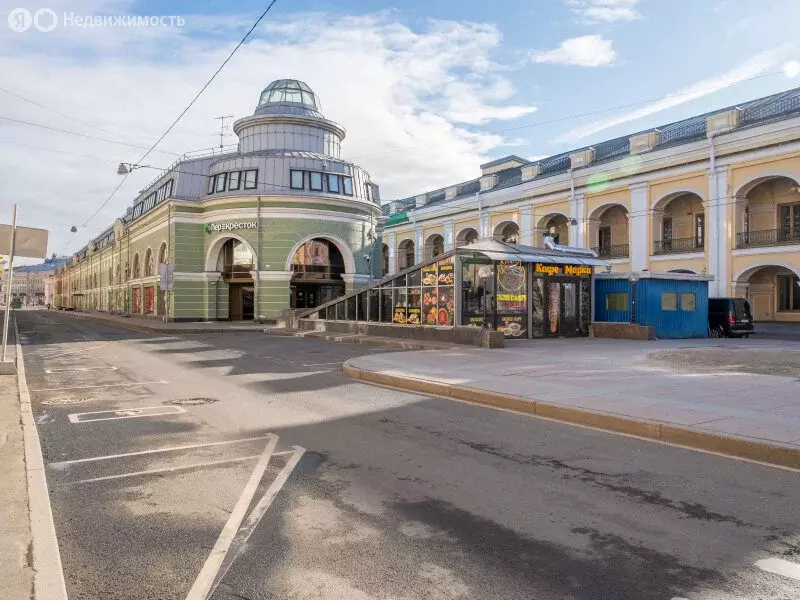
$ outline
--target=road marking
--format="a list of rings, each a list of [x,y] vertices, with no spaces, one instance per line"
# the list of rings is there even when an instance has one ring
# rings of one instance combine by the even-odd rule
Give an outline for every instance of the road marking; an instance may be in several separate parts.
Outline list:
[[[186,470],[239,462],[244,462],[258,458],[260,455],[248,456],[197,463],[189,465],[169,467],[105,476],[61,483],[50,486],[55,488],[72,486],[82,484],[105,481],[116,480],[126,478],[158,474],[169,473]]]
[[[99,461],[161,453],[208,447],[243,443],[267,439],[271,436],[266,435],[256,437],[189,445],[162,448],[126,453],[70,460],[49,463],[48,466],[57,470],[76,464]],[[277,452],[272,455],[279,456],[293,453],[291,451]]]
[[[62,356],[85,352],[103,347],[103,344],[87,348],[83,348],[76,350],[61,352],[49,355],[43,355],[38,358],[49,359],[57,357]]]
[[[46,374],[50,374],[66,372],[84,372],[88,371],[109,370],[115,371],[119,368],[112,366],[102,366],[98,367],[81,367],[65,368],[47,369],[44,371]]]
[[[255,495],[258,486],[265,472],[278,441],[278,436],[273,434],[266,446],[242,493],[229,517],[212,550],[187,595],[185,600],[207,600],[212,586],[238,530],[245,516],[246,511]]]
[[[189,412],[184,408],[179,406],[152,406],[150,407],[144,407],[128,409],[97,411],[68,414],[69,421],[74,424],[81,423],[101,421],[148,417],[176,415]],[[94,416],[96,415],[110,415],[108,416]]]
[[[306,449],[295,445],[291,457],[254,508],[244,524],[239,530],[236,537],[236,549],[218,573],[210,590],[208,596],[212,595],[225,575],[244,549],[249,539],[277,495],[283,487],[304,454]]]
[[[116,387],[126,387],[143,385],[162,384],[167,384],[170,382],[163,380],[158,381],[135,382],[127,383],[86,386],[61,387],[57,388],[44,388],[33,390],[31,392],[40,392],[59,391],[83,389],[92,389]]]
[[[782,559],[776,558],[770,558],[757,561],[755,565],[762,570],[768,572],[780,575],[794,579],[800,580],[800,564]]]

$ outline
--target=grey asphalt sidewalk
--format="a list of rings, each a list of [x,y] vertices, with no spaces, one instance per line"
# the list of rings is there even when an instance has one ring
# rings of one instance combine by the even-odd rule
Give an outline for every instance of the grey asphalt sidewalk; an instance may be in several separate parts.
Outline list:
[[[0,589],[4,598],[32,598],[34,573],[32,563],[31,538],[26,478],[24,436],[22,427],[16,374],[0,375],[0,566]],[[12,360],[14,356],[14,346],[9,349]]]
[[[774,350],[778,347],[800,351],[800,343],[763,340],[677,340],[648,342],[590,339],[559,339],[512,343],[506,349],[466,349],[384,354],[354,358],[345,364],[345,372],[362,380],[483,403],[593,426],[800,468],[800,379],[723,370],[703,373],[672,369],[647,357],[652,353],[669,349],[733,348]]]

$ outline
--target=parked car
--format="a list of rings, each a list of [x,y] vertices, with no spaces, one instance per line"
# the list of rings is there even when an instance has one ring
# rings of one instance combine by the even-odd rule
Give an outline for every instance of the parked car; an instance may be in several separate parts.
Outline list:
[[[709,329],[709,336],[714,338],[729,337],[748,337],[755,332],[751,309],[749,302],[742,298],[709,298],[709,313],[708,317]]]

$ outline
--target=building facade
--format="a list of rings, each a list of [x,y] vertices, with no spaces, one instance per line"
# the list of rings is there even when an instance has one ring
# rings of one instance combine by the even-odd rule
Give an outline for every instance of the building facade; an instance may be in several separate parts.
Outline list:
[[[46,291],[48,278],[53,277],[57,270],[68,262],[66,257],[59,258],[54,256],[37,265],[27,265],[14,268],[11,280],[11,290],[12,298],[20,300],[23,305],[30,306],[43,306],[47,304]],[[8,275],[5,271],[0,276],[0,293],[4,293]]]
[[[277,317],[283,309],[314,307],[370,280],[381,265],[376,229],[380,212],[378,186],[372,183],[367,172],[339,157],[345,129],[321,115],[315,94],[304,82],[278,79],[263,90],[254,114],[236,121],[233,128],[240,141],[234,151],[180,159],[143,190],[125,214],[71,258],[54,280],[55,304],[60,307],[157,316],[167,314],[178,320],[269,319]]]
[[[748,297],[757,321],[800,321],[800,88],[532,162],[513,155],[482,165],[479,178],[384,205],[381,262],[383,273],[394,273],[413,264],[475,240],[492,238],[541,247],[546,233],[563,245],[593,248],[618,271],[676,272],[714,275],[709,295]]]

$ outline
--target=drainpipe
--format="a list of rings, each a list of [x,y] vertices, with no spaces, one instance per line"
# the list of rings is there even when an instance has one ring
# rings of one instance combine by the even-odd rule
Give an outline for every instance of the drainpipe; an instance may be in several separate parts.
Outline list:
[[[257,232],[256,265],[255,289],[254,300],[255,304],[254,311],[254,319],[259,322],[260,318],[259,310],[260,304],[260,261],[261,239],[261,196],[257,196]]]

